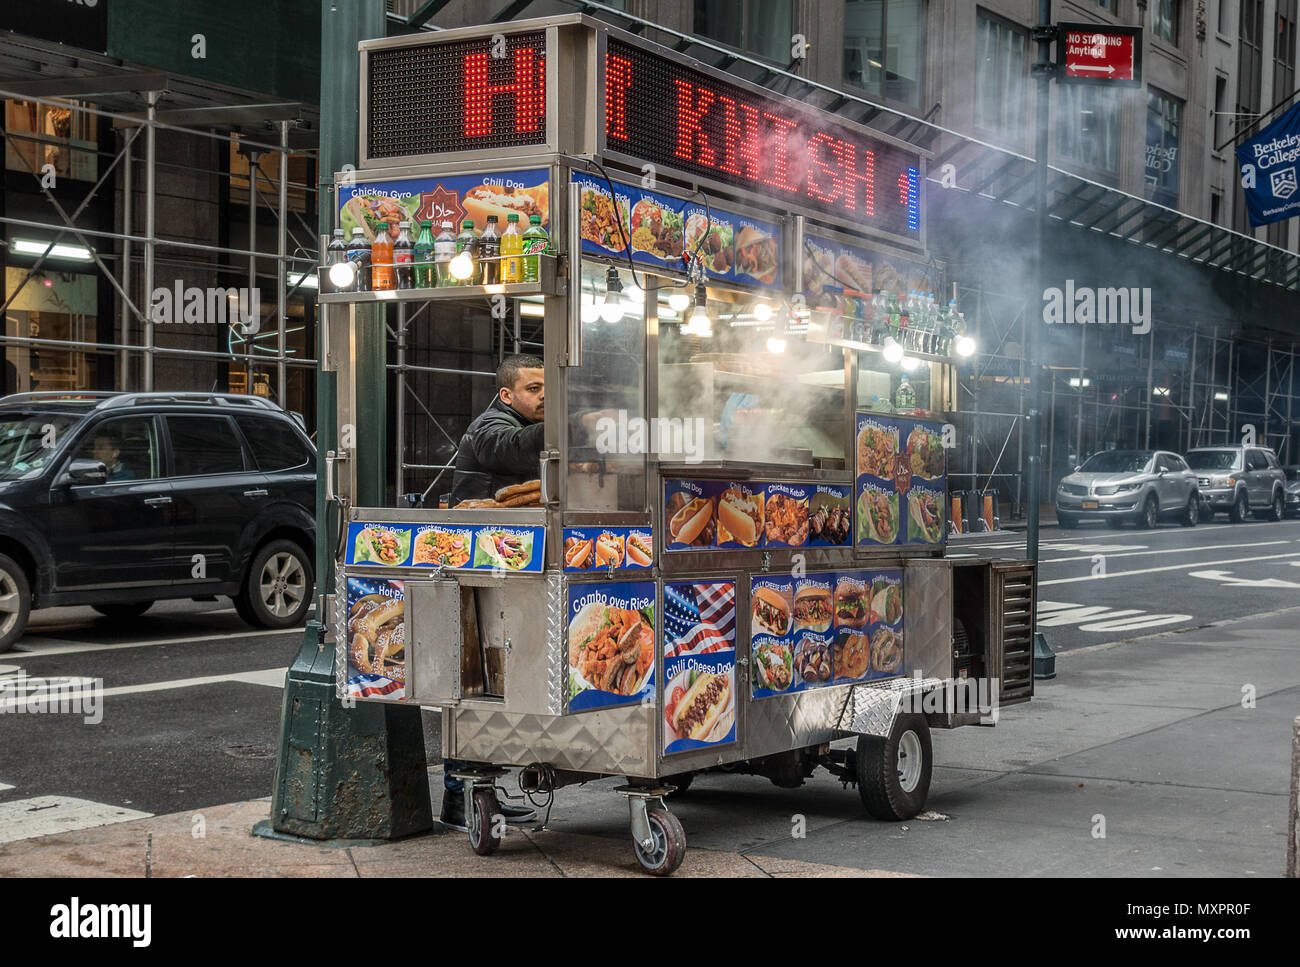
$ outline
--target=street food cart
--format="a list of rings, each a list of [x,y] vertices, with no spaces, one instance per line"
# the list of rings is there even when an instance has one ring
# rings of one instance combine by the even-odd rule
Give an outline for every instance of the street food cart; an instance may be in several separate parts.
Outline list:
[[[520,767],[520,788],[547,801],[567,783],[622,776],[637,860],[650,873],[669,873],[682,861],[685,835],[664,800],[703,770],[726,769],[796,787],[819,766],[857,786],[869,813],[902,820],[923,809],[931,772],[930,729],[995,723],[999,709],[1032,697],[1033,564],[947,556],[946,448],[953,446],[958,341],[968,340],[925,247],[923,151],[786,99],[594,20],[575,15],[362,43],[361,170],[336,175],[340,228],[379,216],[476,222],[512,211],[539,214],[551,240],[532,281],[347,293],[320,272],[327,358],[337,375],[340,428],[357,424],[357,318],[375,303],[426,307],[404,342],[439,348],[499,323],[501,306],[527,305],[540,321],[546,382],[545,437],[534,486],[470,507],[437,507],[450,473],[415,506],[357,506],[357,454],[345,437],[329,457],[328,497],[343,515],[330,620],[341,697],[441,708],[443,755],[462,762],[471,845],[487,854],[499,844],[498,783],[506,767]]]

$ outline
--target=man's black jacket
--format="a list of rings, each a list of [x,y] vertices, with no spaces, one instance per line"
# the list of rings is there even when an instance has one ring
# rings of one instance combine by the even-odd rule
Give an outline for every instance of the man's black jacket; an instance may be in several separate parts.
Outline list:
[[[453,507],[462,500],[491,498],[501,488],[537,479],[539,472],[539,455],[544,445],[544,423],[531,423],[498,396],[488,408],[470,424],[460,443],[457,453],[450,502]]]

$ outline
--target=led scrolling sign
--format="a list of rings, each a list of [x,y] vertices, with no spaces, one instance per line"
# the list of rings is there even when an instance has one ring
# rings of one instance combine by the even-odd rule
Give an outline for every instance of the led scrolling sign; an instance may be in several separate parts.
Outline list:
[[[603,64],[605,149],[628,157],[760,194],[782,205],[827,213],[891,235],[916,240],[920,237],[920,155],[836,123],[816,112],[800,110],[777,96],[767,96],[689,68],[628,43],[610,37]],[[488,38],[372,52],[370,63],[370,157],[395,157],[537,145],[546,142],[546,88],[545,33],[536,32],[507,36],[504,47]]]

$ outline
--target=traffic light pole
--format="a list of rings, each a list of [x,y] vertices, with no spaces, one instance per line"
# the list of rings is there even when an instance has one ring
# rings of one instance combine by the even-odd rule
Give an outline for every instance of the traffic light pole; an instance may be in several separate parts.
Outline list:
[[[1047,192],[1050,142],[1049,123],[1051,82],[1055,68],[1051,50],[1056,34],[1051,17],[1051,0],[1038,0],[1038,22],[1032,34],[1039,48],[1033,70],[1036,81],[1035,123],[1036,127],[1035,170],[1035,269],[1030,275],[1034,287],[1026,304],[1026,352],[1029,364],[1027,371],[1031,381],[1028,420],[1028,516],[1026,532],[1026,557],[1037,565],[1039,560],[1040,503],[1042,499],[1043,401],[1043,378],[1042,321],[1034,310],[1040,305],[1046,285]],[[1034,674],[1037,679],[1055,678],[1054,657],[1041,633],[1034,634]],[[1033,599],[1037,604],[1037,587]]]

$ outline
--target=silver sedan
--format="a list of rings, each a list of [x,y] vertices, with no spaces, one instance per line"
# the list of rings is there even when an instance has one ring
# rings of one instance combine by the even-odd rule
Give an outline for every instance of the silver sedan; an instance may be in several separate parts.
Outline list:
[[[1162,517],[1175,516],[1185,526],[1195,526],[1199,519],[1200,502],[1196,476],[1178,454],[1153,450],[1112,450],[1095,454],[1058,484],[1055,501],[1058,521],[1064,529],[1074,528],[1082,518],[1100,518],[1116,529],[1129,519],[1144,528],[1155,528]]]

